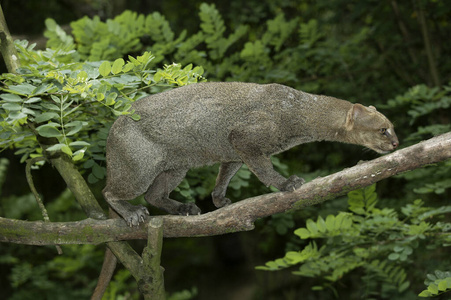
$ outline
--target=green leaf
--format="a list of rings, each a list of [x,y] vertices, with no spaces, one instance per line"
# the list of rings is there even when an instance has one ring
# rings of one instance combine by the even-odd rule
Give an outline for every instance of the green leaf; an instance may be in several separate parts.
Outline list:
[[[389,260],[398,260],[400,256],[400,254],[396,253],[391,253],[388,257]]]
[[[111,72],[114,74],[117,74],[121,72],[123,67],[125,63],[123,59],[121,58],[119,58],[114,61]]]
[[[442,279],[446,277],[445,272],[444,272],[440,270],[435,270],[434,272],[437,278],[438,279]]]
[[[36,88],[36,87],[28,83],[25,83],[14,86],[10,86],[9,89],[18,93],[18,94],[25,95],[30,95]]]
[[[69,146],[63,143],[58,143],[60,144],[56,144],[48,148],[47,147],[47,151],[62,151],[64,153],[69,154],[67,155],[72,156],[72,152]]]
[[[25,80],[22,76],[13,74],[11,73],[5,73],[1,75],[4,79],[10,80],[14,82],[15,83],[23,83]]]
[[[404,253],[407,255],[409,255],[413,253],[413,251],[412,247],[408,246],[405,246],[404,249]]]
[[[91,184],[93,184],[99,181],[98,177],[97,179],[92,173],[88,175],[88,182]]]
[[[44,93],[49,90],[53,87],[53,84],[48,84],[44,83],[46,84],[42,84],[39,86],[34,90],[33,90],[32,94],[35,95],[41,94]]]
[[[83,122],[79,121],[73,121],[75,122],[71,122],[65,125],[65,127],[68,127],[72,129],[65,134],[68,136],[70,136],[75,134],[79,132],[83,127]]]
[[[402,246],[396,246],[392,249],[396,252],[400,252],[404,250],[404,247]]]
[[[69,145],[73,147],[76,146],[90,146],[91,144],[87,142],[83,141],[74,141],[75,142],[71,142]]]
[[[58,143],[60,144],[55,144],[52,146],[47,148],[46,150],[49,151],[60,151],[62,148],[63,147],[67,145],[63,143]]]
[[[78,161],[82,159],[84,156],[84,154],[86,150],[85,148],[83,149],[81,149],[77,151],[73,154],[72,160],[74,161]]]
[[[9,114],[8,118],[14,121],[18,121],[22,119],[27,117],[27,115],[22,112],[18,111],[13,111]]]
[[[345,229],[350,227],[352,224],[352,220],[348,213],[340,212],[335,218],[335,230]]]
[[[61,98],[55,95],[50,95],[51,98],[55,103],[60,104],[61,104]],[[63,98],[62,96],[63,100],[65,100],[64,97]]]
[[[423,291],[417,296],[422,297],[430,297],[434,295],[429,292],[430,291],[425,290]]]
[[[431,274],[427,274],[426,276],[429,280],[433,281],[437,280],[437,277],[435,275]]]
[[[115,104],[115,99],[117,98],[118,94],[114,92],[113,92],[109,94],[106,99],[106,105],[110,106],[114,104]]]
[[[133,63],[129,62],[130,63],[127,63],[124,67],[122,71],[125,73],[130,72],[135,67]]]
[[[55,137],[61,137],[62,135],[60,131],[54,126],[49,124],[44,124],[46,125],[42,125],[36,128],[37,131],[41,136],[50,138]]]
[[[42,101],[42,99],[38,97],[32,97],[30,98],[25,101],[24,102],[24,103],[29,104],[36,103]]]
[[[330,232],[334,231],[335,227],[335,216],[333,215],[328,215],[326,218],[325,222],[327,230]]]
[[[326,224],[324,220],[320,215],[318,218],[317,225],[319,232],[324,233],[326,232],[327,228]]]
[[[438,286],[435,284],[433,283],[429,285],[427,289],[428,291],[434,295],[437,295],[438,293]]]
[[[403,282],[398,288],[398,291],[401,293],[405,291],[410,286],[410,282],[408,281]]]
[[[14,94],[2,94],[1,93],[0,98],[6,101],[7,102],[22,102],[22,98],[18,95]]]
[[[95,177],[99,179],[103,179],[105,176],[105,168],[104,168],[100,166],[96,163],[95,163],[92,168],[92,173]]]
[[[71,105],[72,101],[70,104],[66,104],[66,106],[64,108],[65,111],[63,117],[66,117],[70,115],[76,111],[79,110],[79,109],[81,105],[78,105],[72,108],[71,110],[67,111],[65,110]]]
[[[49,102],[45,102],[41,103],[41,106],[46,109],[60,112],[61,109],[57,106],[55,104],[47,103]]]
[[[312,219],[308,219],[306,223],[306,226],[308,230],[309,230],[312,235],[316,235],[318,233],[318,229],[316,224]]]
[[[96,95],[96,99],[99,101],[101,101],[105,99],[105,95],[102,93],[97,93]]]
[[[93,167],[95,163],[96,162],[92,159],[87,160],[83,165],[83,168],[88,169]]]
[[[442,281],[438,282],[438,290],[441,291],[446,291],[448,287],[447,282],[447,280],[440,280]]]
[[[45,21],[45,24],[47,28],[48,29],[52,31],[56,31],[55,30],[58,26],[55,20],[51,18],[47,18]]]
[[[310,237],[311,235],[309,231],[305,228],[300,228],[296,230],[295,229],[294,233],[299,236],[300,236],[301,239],[306,239]]]
[[[78,73],[77,78],[79,81],[83,81],[83,82],[87,80],[88,79],[88,75],[86,71],[82,71]]]
[[[193,73],[200,75],[203,75],[204,71],[203,67],[201,66],[197,66],[193,69]]]
[[[57,113],[53,112],[44,112],[36,117],[35,120],[36,123],[40,123],[45,122],[49,120],[54,118],[57,119],[59,118],[59,115]]]
[[[70,156],[72,156],[73,153],[69,146],[68,146],[64,144],[64,145],[61,149],[62,152]]]
[[[156,83],[160,82],[163,78],[163,73],[159,71],[153,75],[153,79]]]
[[[19,104],[15,103],[4,103],[2,106],[3,109],[10,111],[20,111],[22,108],[23,107]]]
[[[111,65],[109,61],[105,61],[100,65],[99,69],[99,73],[104,77],[108,76],[110,74],[111,70]]]
[[[27,108],[22,108],[22,113],[24,113],[28,115],[33,115],[34,117],[36,113],[34,113],[36,112],[32,110]]]

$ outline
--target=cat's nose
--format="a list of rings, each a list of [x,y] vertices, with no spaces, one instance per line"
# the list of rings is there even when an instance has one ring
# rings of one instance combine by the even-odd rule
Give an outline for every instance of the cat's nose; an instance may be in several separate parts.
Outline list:
[[[399,146],[399,142],[397,141],[392,141],[393,150],[394,149],[395,149]]]

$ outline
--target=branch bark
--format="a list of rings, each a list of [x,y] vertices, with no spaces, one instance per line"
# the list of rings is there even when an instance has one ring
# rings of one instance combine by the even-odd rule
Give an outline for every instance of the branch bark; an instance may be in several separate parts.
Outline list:
[[[15,47],[14,42],[10,34],[3,12],[1,5],[0,6],[0,51],[3,57],[5,64],[7,68],[9,73],[16,73],[16,71],[19,66],[19,62],[17,52]]]
[[[397,174],[446,160],[451,158],[451,132],[450,132],[387,155],[355,166],[325,177],[312,180],[293,192],[280,192],[263,195],[247,199],[199,216],[163,216],[164,226],[163,237],[183,237],[210,236],[254,229],[254,220],[293,209],[300,209],[339,197],[350,191],[367,186],[379,181]],[[54,223],[30,222],[0,218],[0,242],[5,242],[34,245],[65,244],[97,244],[121,240],[144,239],[148,238],[147,223],[131,229],[122,219],[97,220],[89,219],[77,222]]]
[[[164,272],[164,268],[160,266],[161,257],[163,242],[163,219],[160,217],[156,217],[151,219],[148,225],[148,230],[147,245],[142,253],[143,263],[140,270],[140,277],[145,278],[153,278],[150,280],[138,282],[138,287],[145,300],[149,299],[156,300],[165,300],[164,278],[163,274]]]

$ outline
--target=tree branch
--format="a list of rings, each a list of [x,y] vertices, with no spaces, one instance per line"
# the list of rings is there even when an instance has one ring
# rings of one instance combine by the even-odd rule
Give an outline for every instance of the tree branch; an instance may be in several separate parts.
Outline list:
[[[362,163],[331,175],[313,180],[305,184],[299,189],[292,192],[280,192],[263,195],[243,200],[212,212],[197,216],[164,216],[164,237],[184,237],[207,236],[250,230],[254,228],[253,222],[257,219],[294,209],[300,209],[330,200],[345,194],[350,191],[367,186],[379,181],[397,174],[446,160],[451,158],[451,132],[450,132],[409,147],[367,162]],[[88,219],[77,222],[51,223],[22,221],[0,218],[0,242],[5,242],[35,245],[64,244],[97,244],[114,241],[148,238],[146,224],[132,228],[128,227],[123,219],[96,220]]]
[[[5,64],[7,68],[9,73],[16,73],[16,71],[19,66],[19,62],[17,52],[15,48],[14,42],[9,32],[6,21],[4,17],[3,10],[0,4],[0,51],[3,57]]]

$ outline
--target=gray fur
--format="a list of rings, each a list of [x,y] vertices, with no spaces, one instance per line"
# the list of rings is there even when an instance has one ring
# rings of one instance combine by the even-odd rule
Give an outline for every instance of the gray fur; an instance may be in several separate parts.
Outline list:
[[[190,168],[221,163],[220,170],[212,196],[215,206],[221,207],[231,202],[225,197],[227,185],[243,163],[267,186],[271,185],[283,191],[295,189],[302,185],[303,179],[293,176],[287,179],[274,171],[269,157],[303,143],[325,140],[359,144],[382,153],[390,151],[397,147],[398,143],[392,123],[373,107],[367,107],[331,97],[310,94],[277,84],[262,85],[250,83],[210,83],[194,84],[140,99],[134,103],[133,108],[142,118],[137,122],[126,116],[121,116],[112,126],[107,143],[107,184],[103,192],[105,199],[131,226],[138,225],[148,213],[145,208],[131,205],[123,200],[130,200],[144,193],[147,202],[172,214],[197,214],[201,211],[193,204],[185,204],[169,199],[169,194],[180,182]],[[383,128],[389,129],[382,133]]]

